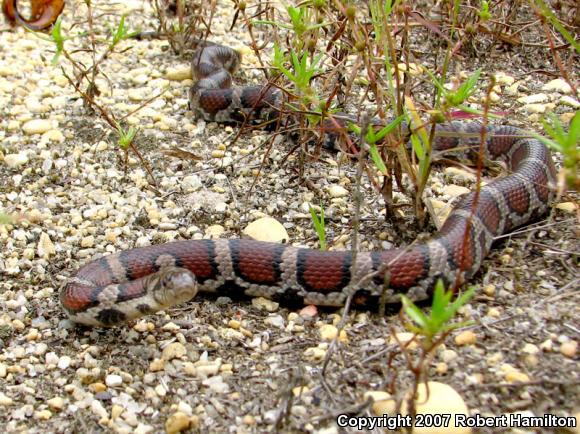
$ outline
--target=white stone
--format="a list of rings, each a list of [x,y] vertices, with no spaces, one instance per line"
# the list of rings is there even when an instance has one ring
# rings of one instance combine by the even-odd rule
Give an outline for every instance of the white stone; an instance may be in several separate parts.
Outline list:
[[[547,94],[541,93],[538,94],[528,95],[518,98],[517,101],[523,104],[532,104],[545,102],[548,98]]]
[[[275,219],[271,217],[265,217],[258,219],[248,225],[243,232],[246,236],[255,240],[274,242],[288,242],[289,236],[283,225]]]
[[[5,164],[11,168],[16,168],[28,163],[29,160],[27,155],[25,152],[21,152],[17,154],[8,154],[4,156],[4,160]]]
[[[339,185],[333,185],[328,188],[328,192],[331,197],[334,198],[338,198],[348,196],[349,193],[348,190],[343,187]]]
[[[23,130],[25,134],[29,135],[38,134],[42,134],[52,129],[52,124],[49,120],[41,119],[34,119],[27,122],[22,126],[22,130]]]
[[[571,93],[572,89],[570,85],[564,80],[560,78],[552,80],[551,81],[545,84],[542,88],[542,90],[547,91],[556,91],[562,93]]]

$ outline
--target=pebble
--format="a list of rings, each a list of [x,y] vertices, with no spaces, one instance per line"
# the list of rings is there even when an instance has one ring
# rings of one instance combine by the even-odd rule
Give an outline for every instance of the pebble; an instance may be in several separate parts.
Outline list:
[[[47,402],[48,406],[54,410],[59,411],[63,409],[64,407],[64,399],[61,397],[56,397],[49,399]]]
[[[473,181],[476,179],[476,175],[473,173],[457,167],[452,166],[448,166],[450,167],[445,168],[444,173],[452,177],[462,181]]]
[[[306,319],[311,319],[317,316],[318,314],[318,310],[317,306],[313,305],[307,305],[299,311],[298,315],[303,318]]]
[[[495,285],[491,284],[488,284],[483,287],[483,291],[487,296],[492,297],[495,295],[495,291],[496,289]]]
[[[328,192],[331,198],[339,198],[344,197],[349,195],[349,191],[343,187],[339,185],[333,185],[328,188]]]
[[[542,86],[542,90],[547,91],[556,91],[562,93],[571,93],[572,89],[570,85],[564,80],[560,78],[558,78],[550,81]]]
[[[578,345],[577,341],[569,341],[561,344],[560,349],[560,353],[569,358],[575,358],[575,357],[577,353]]]
[[[569,106],[576,109],[580,108],[580,102],[572,97],[566,95],[561,98],[560,97],[559,103],[563,105]]]
[[[505,374],[505,380],[510,383],[521,382],[527,382],[531,381],[527,374],[521,372],[516,370],[512,370],[514,371],[510,371]]]
[[[260,310],[264,310],[268,312],[273,312],[279,309],[279,303],[273,301],[262,297],[252,298],[252,305],[256,308]]]
[[[184,357],[187,353],[187,350],[184,345],[179,342],[173,342],[168,345],[163,349],[161,359],[167,361]]]
[[[172,67],[168,69],[165,75],[166,79],[174,81],[181,81],[192,78],[192,74],[191,67],[187,66],[182,66],[180,67]]]
[[[243,230],[243,234],[252,239],[260,241],[264,241],[280,243],[284,243],[288,242],[290,238],[284,226],[277,220],[271,217],[262,217],[252,222]]]
[[[578,209],[578,205],[573,202],[563,202],[556,204],[556,208],[569,213],[576,213]]]
[[[264,323],[280,329],[284,328],[285,324],[284,318],[280,315],[276,314],[277,315],[271,315],[267,317],[264,321]]]
[[[345,329],[341,330],[339,335],[338,328],[333,325],[329,324],[323,324],[319,329],[320,338],[324,341],[329,341],[334,340],[338,335],[339,337],[339,341],[344,343],[348,341],[348,339]]]
[[[59,369],[64,370],[71,366],[71,357],[65,355],[65,356],[60,357],[58,361],[57,366]]]
[[[0,392],[0,406],[9,406],[13,404],[13,400],[7,396],[2,392]]]
[[[534,104],[541,103],[545,102],[548,98],[547,94],[541,93],[540,94],[536,94],[523,96],[517,99],[517,101],[523,104],[529,105],[530,104]]]
[[[44,409],[46,410],[41,410],[34,413],[34,419],[39,420],[44,420],[44,421],[48,420],[52,417],[52,413],[50,410]]]
[[[539,347],[535,345],[530,343],[526,343],[522,349],[522,352],[528,354],[536,354],[541,351]]]
[[[6,154],[4,157],[4,162],[8,167],[13,168],[17,168],[24,165],[28,163],[29,161],[27,154],[24,152],[19,152],[21,153],[13,154]]]
[[[109,387],[117,387],[122,385],[123,384],[123,380],[121,376],[119,375],[114,374],[110,374],[106,376],[105,380],[105,384]]]
[[[218,394],[224,394],[229,392],[229,385],[223,381],[223,377],[221,375],[217,375],[208,378],[202,381],[202,384],[207,387],[214,392]]]
[[[177,411],[170,416],[167,420],[165,424],[165,429],[167,434],[172,434],[179,433],[189,428],[190,424],[190,417],[186,414],[180,411]]]
[[[465,187],[452,184],[443,187],[443,193],[451,197],[456,197],[465,194],[469,193],[471,191],[470,189]]]
[[[225,233],[225,229],[222,225],[216,224],[217,225],[212,225],[206,228],[205,233],[209,238],[215,239],[219,238]]]
[[[416,349],[418,345],[419,337],[416,337],[414,333],[406,332],[399,332],[395,334],[396,338],[391,336],[389,340],[389,344],[393,345],[394,344],[400,344],[401,346],[405,346],[406,349],[411,350]],[[414,340],[411,342],[409,341]]]
[[[467,345],[472,345],[476,343],[477,338],[475,334],[470,330],[466,330],[456,335],[454,340],[456,344],[460,346]]]
[[[441,352],[441,358],[445,363],[449,363],[456,359],[457,359],[458,355],[455,351],[448,349],[446,349]]]
[[[42,232],[39,239],[37,246],[37,252],[38,256],[42,258],[47,259],[52,255],[56,254],[56,249],[53,243],[48,234]]]
[[[323,360],[325,358],[326,354],[326,349],[319,347],[310,347],[305,350],[303,354],[308,360],[317,361]]]
[[[413,433],[417,434],[441,434],[445,433],[460,434],[466,434],[471,433],[471,429],[467,427],[459,427],[455,425],[455,414],[462,414],[469,415],[469,410],[462,397],[450,386],[441,382],[429,381],[427,386],[423,383],[418,386],[416,402],[416,410],[417,414],[447,414],[451,415],[448,425],[444,428],[430,427],[414,427]],[[372,408],[374,414],[380,417],[387,414],[391,416],[395,413],[396,409],[395,402],[391,395],[382,391],[370,391],[365,393],[365,398],[372,397],[374,401]],[[401,414],[405,416],[408,412],[407,399],[405,398],[402,403]],[[409,396],[411,392],[409,390],[406,395]]]
[[[41,134],[45,133],[53,128],[52,124],[49,120],[41,119],[34,119],[25,123],[22,127],[23,132],[28,135]]]

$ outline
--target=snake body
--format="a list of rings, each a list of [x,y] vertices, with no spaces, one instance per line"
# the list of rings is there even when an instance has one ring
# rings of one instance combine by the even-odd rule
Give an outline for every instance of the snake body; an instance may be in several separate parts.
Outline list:
[[[433,150],[461,149],[472,158],[478,154],[482,135],[485,139],[482,148],[486,161],[503,161],[511,173],[463,196],[457,203],[442,227],[430,240],[404,248],[373,252],[321,251],[282,244],[241,239],[181,241],[127,250],[99,258],[83,266],[69,280],[60,294],[61,305],[73,321],[91,326],[111,326],[189,300],[198,291],[230,294],[237,290],[248,296],[260,296],[283,302],[340,306],[352,295],[355,304],[377,304],[379,298],[388,302],[398,302],[402,293],[415,300],[428,298],[437,279],[453,285],[465,282],[476,273],[490,249],[494,238],[534,219],[546,212],[552,199],[555,170],[550,152],[541,142],[512,126],[485,126],[472,122],[452,122],[436,126]],[[248,87],[232,87],[231,73],[236,69],[240,59],[235,51],[219,45],[205,45],[197,50],[192,63],[197,80],[190,92],[190,106],[197,115],[209,120],[228,121],[255,111],[274,110],[280,100],[279,92],[266,86]]]

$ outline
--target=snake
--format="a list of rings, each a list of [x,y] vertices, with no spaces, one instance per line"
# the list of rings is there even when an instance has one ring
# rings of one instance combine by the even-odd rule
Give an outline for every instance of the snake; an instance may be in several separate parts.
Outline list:
[[[452,121],[436,125],[432,147],[434,151],[460,149],[465,157],[474,160],[483,155],[485,162],[502,162],[507,168],[507,174],[460,197],[442,226],[430,239],[403,247],[379,251],[326,251],[248,239],[214,239],[184,240],[124,250],[92,260],[72,274],[60,292],[60,303],[71,321],[88,326],[111,327],[186,302],[199,292],[265,298],[294,305],[342,306],[349,301],[357,306],[375,307],[380,303],[399,303],[403,294],[413,300],[429,299],[438,280],[455,287],[467,282],[476,274],[497,237],[538,218],[548,211],[554,196],[556,172],[550,151],[542,142],[522,129],[508,125],[489,125],[474,121]],[[234,86],[232,77],[242,58],[237,51],[222,45],[207,43],[197,48],[193,55],[192,69],[195,80],[189,91],[190,108],[195,116],[211,121],[226,122],[257,113],[262,116],[276,114],[282,99],[279,90],[268,86]]]
[[[26,19],[20,15],[18,8],[18,0],[3,0],[2,5],[2,11],[7,20],[12,24],[16,22],[27,28],[28,30],[35,31],[43,30],[49,28],[57,19],[62,12],[65,4],[65,0],[31,0],[31,8],[30,19]]]

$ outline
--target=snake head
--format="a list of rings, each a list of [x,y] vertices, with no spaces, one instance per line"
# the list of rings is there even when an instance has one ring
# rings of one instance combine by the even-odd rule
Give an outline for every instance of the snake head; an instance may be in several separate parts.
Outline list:
[[[160,270],[156,273],[155,286],[153,290],[153,295],[156,301],[164,307],[168,307],[180,304],[190,300],[196,295],[198,290],[196,277],[192,272],[184,268],[178,267],[167,267]]]

